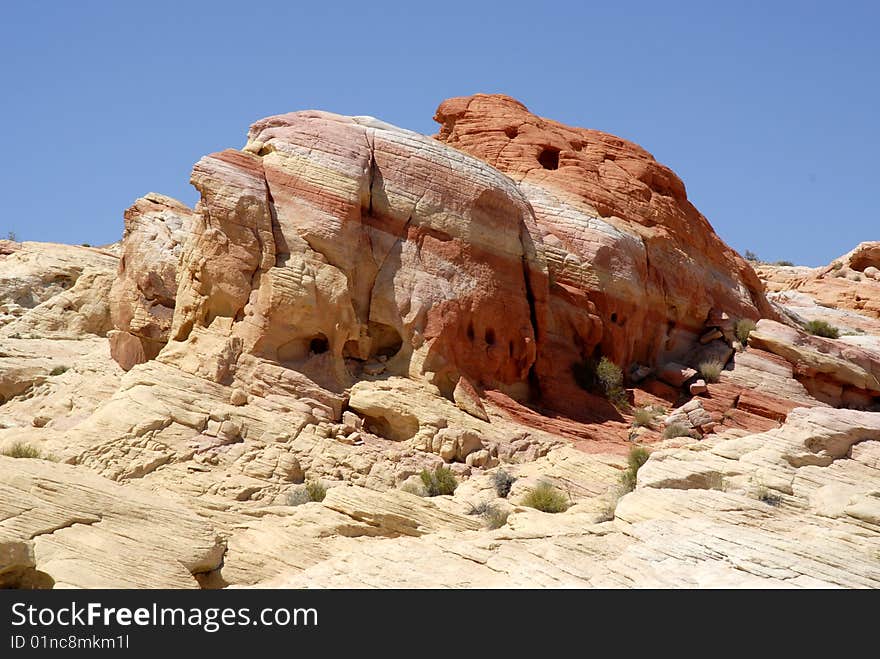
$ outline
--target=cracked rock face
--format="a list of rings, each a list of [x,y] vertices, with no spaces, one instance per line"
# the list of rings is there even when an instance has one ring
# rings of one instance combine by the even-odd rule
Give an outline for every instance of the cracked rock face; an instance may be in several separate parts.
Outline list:
[[[682,180],[638,145],[599,131],[574,128],[532,114],[520,102],[505,96],[480,94],[443,101],[434,118],[441,126],[437,139],[482,159],[514,179],[536,214],[538,232],[534,242],[542,244],[551,282],[547,312],[539,345],[537,371],[545,390],[560,399],[575,397],[567,365],[591,357],[594,349],[619,364],[644,363],[653,364],[681,357],[689,350],[713,309],[723,310],[735,318],[774,317],[754,270],[718,237],[706,219],[688,200]]]
[[[203,158],[194,169],[192,180],[203,196],[196,209],[192,239],[184,249],[171,339],[180,344],[205,331],[219,337],[228,355],[248,354],[308,373],[329,390],[340,391],[366,372],[426,377],[450,395],[462,375],[486,387],[524,386],[537,349],[528,289],[534,271],[541,271],[527,228],[533,220],[530,209],[509,179],[477,160],[421,136],[367,118],[351,118],[319,112],[301,112],[265,119],[253,125],[244,152],[226,151]],[[231,376],[234,364],[201,365],[220,381]]]
[[[199,588],[197,577],[219,569],[226,548],[213,529],[182,502],[138,488],[121,486],[86,471],[36,460],[16,460],[0,456],[0,563],[0,587],[153,588]]]

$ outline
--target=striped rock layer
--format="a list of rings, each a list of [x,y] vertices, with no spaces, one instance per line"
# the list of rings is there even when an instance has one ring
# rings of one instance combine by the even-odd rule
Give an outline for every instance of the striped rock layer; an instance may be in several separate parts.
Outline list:
[[[171,339],[161,360],[225,384],[249,378],[273,364],[301,374],[327,391],[341,393],[359,379],[400,375],[426,381],[450,398],[460,381],[571,412],[583,406],[587,395],[576,385],[573,373],[579,363],[603,355],[625,368],[636,362],[652,364],[690,352],[710,313],[752,318],[773,316],[753,270],[717,237],[704,217],[687,201],[682,181],[638,146],[599,132],[571,128],[533,116],[518,102],[499,95],[446,100],[436,114],[442,129],[436,140],[365,117],[347,117],[310,110],[260,120],[251,127],[246,148],[211,154],[196,164],[191,181],[201,194],[176,273],[176,300],[146,315],[148,332],[135,332],[125,324],[146,314],[116,311],[120,329],[150,341]],[[149,298],[139,283],[134,300]],[[163,319],[174,306],[169,331]],[[151,343],[143,358],[155,356]]]

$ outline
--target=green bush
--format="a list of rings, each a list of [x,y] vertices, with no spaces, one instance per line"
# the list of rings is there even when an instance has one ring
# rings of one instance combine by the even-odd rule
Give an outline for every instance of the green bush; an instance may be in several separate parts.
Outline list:
[[[433,472],[423,468],[420,475],[427,496],[431,497],[441,495],[449,495],[453,494],[458,485],[457,479],[449,468],[442,466],[437,466]]]
[[[643,407],[635,410],[633,414],[633,420],[632,425],[635,427],[640,427],[653,428],[660,413],[652,408],[648,407]]]
[[[500,469],[493,474],[493,483],[497,496],[503,498],[507,498],[513,484],[517,479],[501,468]]]
[[[65,366],[55,366],[50,373],[50,376],[58,376],[63,374],[69,370],[69,367]]]
[[[471,504],[470,508],[467,513],[469,515],[477,515],[483,518],[488,528],[494,530],[506,524],[509,514],[490,501],[482,501],[475,505]]]
[[[752,262],[758,262],[760,261],[758,257],[755,253],[750,250],[746,250],[744,256],[745,259]]]
[[[91,244],[89,243],[82,243],[81,246],[83,247],[90,248],[91,246]]]
[[[319,502],[323,501],[326,495],[327,488],[321,481],[309,481],[308,483],[291,491],[287,497],[287,505],[292,506],[296,506],[311,502]]]
[[[592,358],[572,365],[572,373],[577,383],[585,390],[602,395],[616,406],[625,408],[629,405],[625,391],[622,386],[623,380],[623,374],[620,368],[606,357],[602,357],[598,363]]]
[[[661,436],[665,439],[669,439],[686,436],[690,436],[690,430],[684,425],[677,423],[673,423],[665,428]]]
[[[598,364],[596,372],[598,382],[606,394],[621,387],[623,380],[622,372],[620,368],[606,357],[602,357]]]
[[[503,511],[496,506],[492,505],[483,516],[488,528],[492,530],[500,528],[506,524],[509,516],[509,512]]]
[[[737,321],[735,328],[736,337],[743,346],[746,346],[749,337],[752,331],[756,328],[756,322],[748,318],[744,318]]]
[[[522,501],[522,505],[534,508],[543,512],[552,513],[564,512],[569,507],[569,503],[565,495],[556,488],[548,483],[542,482],[527,493]]]
[[[41,458],[41,453],[38,449],[20,441],[18,441],[2,451],[2,455],[12,458],[37,459]]]
[[[606,357],[602,357],[597,367],[596,372],[597,380],[602,392],[609,401],[617,407],[628,407],[628,402],[625,391],[622,386],[623,380],[623,375],[621,369]]]
[[[713,383],[718,381],[724,368],[724,364],[716,360],[700,363],[698,369],[701,375],[707,382],[711,382]]]
[[[17,236],[15,232],[10,230],[7,234],[7,240],[14,242],[17,242]]]
[[[837,339],[839,336],[839,329],[822,320],[810,320],[804,327],[807,332],[813,335],[833,339]]]
[[[648,459],[650,454],[647,450],[641,447],[633,447],[630,451],[627,459],[628,467],[621,475],[621,482],[623,487],[626,492],[632,491],[635,487],[637,479],[637,475],[638,471]]]
[[[776,266],[792,266],[796,265],[792,262],[787,260],[781,260],[776,262],[775,263]]]
[[[309,497],[309,500],[315,502],[320,502],[324,500],[327,490],[326,486],[321,481],[311,481],[306,484],[305,489]]]
[[[838,271],[842,269],[843,265],[842,263],[838,261],[834,261],[831,265],[831,269],[834,271]]]

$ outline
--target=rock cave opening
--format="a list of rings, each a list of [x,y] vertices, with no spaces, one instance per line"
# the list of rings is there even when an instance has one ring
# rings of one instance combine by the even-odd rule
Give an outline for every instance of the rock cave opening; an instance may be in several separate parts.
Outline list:
[[[371,356],[379,356],[390,358],[394,356],[400,351],[403,342],[400,333],[392,326],[385,324],[371,321],[369,324],[369,332],[371,339]]]
[[[560,150],[553,147],[545,147],[538,156],[538,160],[542,167],[547,170],[557,170],[559,166],[559,160]]]
[[[329,341],[326,335],[319,332],[310,336],[297,338],[287,342],[277,348],[277,361],[282,362],[294,362],[301,361],[313,356],[323,354],[328,352],[330,347]]]
[[[316,354],[314,355],[325,353],[329,350],[329,340],[322,334],[321,334],[310,339],[309,344],[309,354]]]

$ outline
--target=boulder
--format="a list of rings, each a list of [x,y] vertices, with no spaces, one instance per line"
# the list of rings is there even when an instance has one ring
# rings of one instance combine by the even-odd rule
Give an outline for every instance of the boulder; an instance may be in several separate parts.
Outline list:
[[[134,365],[155,357],[168,340],[177,294],[177,268],[184,244],[192,229],[193,211],[175,199],[154,193],[149,193],[135,202],[124,214],[125,224],[118,274],[110,293],[110,301],[113,325],[120,334],[111,342],[111,354],[127,370]],[[134,340],[141,344],[141,351],[133,349]]]

